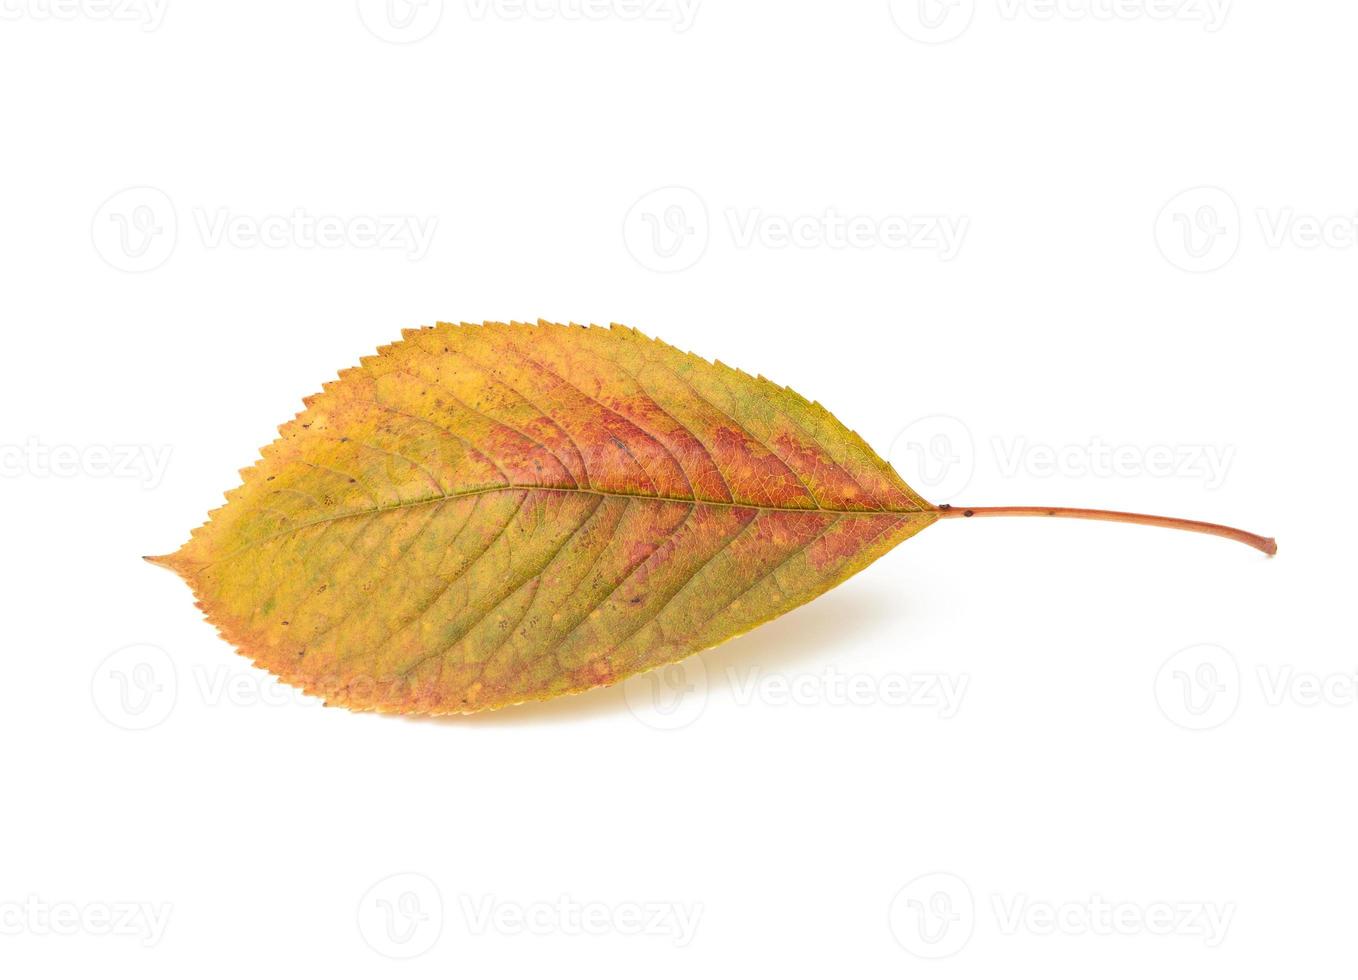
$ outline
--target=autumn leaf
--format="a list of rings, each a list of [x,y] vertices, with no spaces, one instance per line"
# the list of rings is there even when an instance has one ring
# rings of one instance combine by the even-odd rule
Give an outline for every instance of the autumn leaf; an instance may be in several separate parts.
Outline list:
[[[1019,510],[936,508],[917,495],[863,441],[820,406],[774,383],[676,349],[629,328],[487,323],[410,330],[312,397],[180,552],[150,561],[173,568],[189,583],[209,621],[245,655],[291,684],[346,708],[417,714],[465,713],[586,690],[674,661],[733,638],[826,592],[937,519]],[[1054,516],[1137,517],[1039,508],[1022,510]],[[1195,529],[1255,537],[1212,524]]]

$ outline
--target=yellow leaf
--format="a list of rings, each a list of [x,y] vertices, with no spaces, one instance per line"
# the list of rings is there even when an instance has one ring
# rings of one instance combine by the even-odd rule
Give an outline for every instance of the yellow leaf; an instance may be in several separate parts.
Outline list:
[[[291,684],[348,708],[424,714],[464,713],[586,690],[674,661],[737,636],[824,593],[940,517],[973,515],[924,502],[858,437],[819,405],[764,379],[680,351],[628,328],[488,323],[412,330],[314,395],[188,543],[174,555],[152,559],[187,579],[208,619],[245,655]],[[1051,516],[1132,517],[1048,509]]]

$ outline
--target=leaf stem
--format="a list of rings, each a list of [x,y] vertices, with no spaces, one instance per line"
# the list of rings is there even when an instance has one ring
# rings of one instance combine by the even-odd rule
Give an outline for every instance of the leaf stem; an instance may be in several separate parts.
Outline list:
[[[1275,539],[1224,525],[1184,519],[1124,512],[1080,508],[1011,506],[1007,507],[955,507],[944,503],[937,508],[940,518],[957,518],[1019,516],[1070,518],[1155,526],[1219,536],[1240,542],[1271,556],[1278,552]]]

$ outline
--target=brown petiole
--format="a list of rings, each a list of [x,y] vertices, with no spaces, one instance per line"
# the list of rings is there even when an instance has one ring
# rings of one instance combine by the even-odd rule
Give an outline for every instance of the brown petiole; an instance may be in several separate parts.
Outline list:
[[[940,517],[955,518],[1016,516],[1072,518],[1154,526],[1213,535],[1238,541],[1271,556],[1277,553],[1277,545],[1274,539],[1232,527],[1199,521],[1142,514],[1082,508],[1017,506],[1003,507],[961,507],[945,504],[937,508]]]

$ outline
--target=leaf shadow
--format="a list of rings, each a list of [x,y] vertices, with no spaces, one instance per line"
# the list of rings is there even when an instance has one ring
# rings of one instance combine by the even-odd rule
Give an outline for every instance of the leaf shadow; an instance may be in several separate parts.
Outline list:
[[[702,659],[707,675],[710,694],[731,690],[734,675],[755,668],[767,673],[795,671],[800,665],[831,662],[833,648],[855,635],[869,633],[884,623],[902,618],[907,604],[898,594],[861,586],[835,590],[742,636],[696,655]],[[544,702],[532,702],[478,714],[430,718],[410,717],[403,720],[413,723],[462,726],[469,725],[494,727],[568,724],[630,713],[621,683]]]

